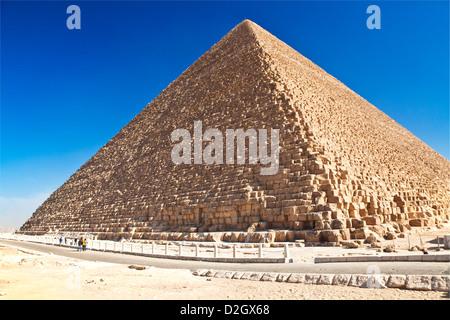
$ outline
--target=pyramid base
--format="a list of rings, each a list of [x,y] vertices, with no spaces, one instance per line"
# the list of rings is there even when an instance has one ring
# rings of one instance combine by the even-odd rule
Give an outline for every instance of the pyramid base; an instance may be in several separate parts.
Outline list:
[[[400,227],[389,224],[370,226],[365,226],[360,228],[356,228],[320,230],[294,230],[290,229],[251,231],[226,231],[204,232],[196,232],[194,227],[182,230],[172,230],[162,227],[157,228],[153,231],[144,231],[135,230],[123,232],[103,232],[75,230],[55,230],[48,232],[34,232],[30,231],[17,233],[28,235],[44,235],[57,237],[61,235],[67,238],[78,238],[82,236],[89,239],[118,241],[125,240],[131,240],[147,242],[162,241],[218,242],[245,243],[260,243],[273,244],[286,242],[301,243],[307,246],[342,246],[357,247],[364,244],[373,244],[380,241],[406,237],[409,234],[427,231],[431,227],[421,225],[416,227],[412,226],[415,222],[411,224],[405,224]]]

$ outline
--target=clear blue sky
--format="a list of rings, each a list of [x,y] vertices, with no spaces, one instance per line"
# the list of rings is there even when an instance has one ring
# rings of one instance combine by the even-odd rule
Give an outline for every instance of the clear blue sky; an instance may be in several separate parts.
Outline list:
[[[1,136],[0,227],[20,226],[46,197],[63,183],[172,81],[238,23],[247,18],[269,31],[334,76],[391,117],[445,157],[449,159],[449,1],[378,1],[312,2],[304,1],[266,2],[255,1],[243,2],[168,2],[72,1],[47,2],[1,1]],[[367,6],[377,4],[381,10],[381,30],[369,30],[366,26]],[[66,8],[73,3],[81,8],[81,30],[68,30]]]

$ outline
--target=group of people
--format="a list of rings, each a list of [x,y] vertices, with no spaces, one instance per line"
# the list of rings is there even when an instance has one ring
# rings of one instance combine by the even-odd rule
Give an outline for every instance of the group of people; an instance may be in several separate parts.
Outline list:
[[[78,246],[77,251],[86,251],[86,241],[82,236],[78,241]]]
[[[69,239],[69,245],[76,244],[77,246],[77,251],[86,251],[86,240],[82,237],[79,239]],[[59,239],[59,246],[61,246],[63,241],[63,239],[61,236]],[[64,239],[64,243],[67,244],[67,239]]]

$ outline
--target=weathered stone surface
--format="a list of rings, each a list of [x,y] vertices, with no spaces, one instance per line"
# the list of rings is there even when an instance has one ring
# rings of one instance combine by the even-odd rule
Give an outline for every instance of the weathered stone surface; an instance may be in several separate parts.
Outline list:
[[[249,280],[250,278],[253,274],[252,272],[245,272],[241,275],[240,279],[243,280]]]
[[[213,277],[218,278],[224,278],[224,276],[226,273],[226,271],[218,270],[214,273]]]
[[[360,287],[364,285],[367,281],[370,276],[368,275],[363,275],[353,274],[350,279],[349,283],[347,284],[350,286]]]
[[[214,276],[216,273],[216,271],[214,270],[208,270],[204,275],[204,276],[209,277],[214,277]]]
[[[305,241],[308,242],[320,242],[322,239],[321,232],[319,231],[309,231],[305,233]]]
[[[260,281],[264,274],[265,273],[258,272],[254,272],[253,274],[252,272],[248,280],[256,281]],[[242,280],[242,277],[241,278]]]
[[[296,274],[294,273],[290,275],[287,281],[289,283],[304,283],[305,281],[305,274]]]
[[[222,278],[228,279],[232,279],[235,273],[234,271],[229,271],[225,272],[222,276]]]
[[[304,283],[307,284],[316,284],[319,278],[320,278],[320,274],[306,274],[304,279]]]
[[[432,276],[431,279],[431,288],[432,290],[441,291],[445,291],[449,292],[450,290],[450,276],[446,275],[441,275],[443,276]]]
[[[375,274],[371,274],[373,275],[368,276],[367,280],[359,287],[365,288],[378,289],[388,288],[387,287],[385,284],[388,278],[389,277],[381,275]]]
[[[237,273],[236,271],[232,277],[232,279],[241,279],[244,274],[244,272],[240,272],[238,271]]]
[[[321,274],[316,284],[325,285],[331,285],[333,284],[334,274]]]
[[[333,279],[333,283],[331,284],[336,285],[344,286],[348,285],[349,281],[350,281],[351,275],[347,274],[336,274]]]
[[[423,290],[431,290],[431,277],[433,276],[423,275],[407,275],[406,282],[406,289]]]
[[[405,288],[406,286],[406,275],[390,275],[386,285],[390,288]]]
[[[287,282],[287,281],[291,275],[290,273],[279,273],[276,280],[278,282]]]
[[[206,269],[200,269],[196,270],[193,274],[199,276],[203,276],[209,271]]]
[[[278,274],[276,273],[264,273],[262,277],[261,276],[261,281],[269,281],[273,282],[277,280]]]
[[[228,241],[266,242],[295,240],[294,230],[310,230],[304,234],[307,243],[332,242],[354,239],[366,239],[372,231],[383,237],[385,230],[376,226],[396,224],[396,229],[388,231],[399,233],[415,227],[432,226],[437,220],[450,220],[450,167],[448,161],[385,114],[299,53],[251,21],[245,20],[233,29],[167,87],[43,203],[20,229],[21,234],[40,234],[48,232],[88,232],[102,239],[118,240],[122,238],[219,241],[217,231]],[[224,133],[228,129],[280,129],[279,171],[273,175],[261,175],[262,164],[221,164],[174,164],[170,152],[176,143],[171,141],[171,133],[176,129],[185,129],[193,135],[195,120],[203,123],[203,131],[210,127]],[[263,234],[268,228],[277,232]]]

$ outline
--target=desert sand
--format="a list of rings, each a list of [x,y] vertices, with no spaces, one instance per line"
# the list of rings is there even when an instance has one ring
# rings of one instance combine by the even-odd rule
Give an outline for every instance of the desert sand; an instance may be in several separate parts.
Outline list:
[[[9,247],[0,247],[0,300],[23,300],[44,299],[69,300],[88,299],[92,300],[101,299],[110,300],[114,299],[189,300],[301,300],[318,299],[330,300],[339,299],[362,300],[430,299],[434,300],[447,299],[447,292],[403,290],[399,289],[367,289],[363,288],[300,284],[209,278],[195,276],[188,270],[163,269],[152,267],[141,270],[134,269],[127,265],[91,262],[63,257],[50,254],[25,251]]]

